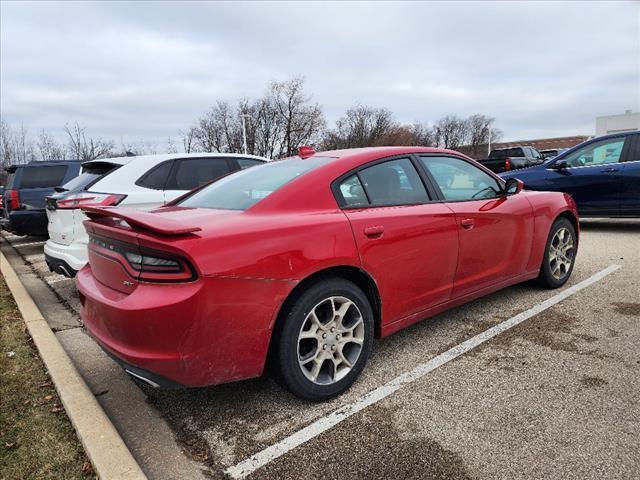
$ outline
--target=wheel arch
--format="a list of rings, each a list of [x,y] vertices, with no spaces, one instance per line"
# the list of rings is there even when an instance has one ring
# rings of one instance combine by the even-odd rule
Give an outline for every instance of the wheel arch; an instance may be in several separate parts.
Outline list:
[[[286,312],[289,306],[306,288],[315,283],[320,281],[324,278],[341,278],[350,281],[359,287],[367,297],[370,303],[374,316],[374,337],[379,339],[381,330],[382,308],[378,286],[373,278],[369,273],[362,269],[351,265],[341,265],[326,268],[313,273],[302,280],[293,288],[282,303],[279,309],[274,322],[269,342],[268,357],[268,363],[271,364],[273,359],[275,340],[279,334],[279,330],[283,323],[284,312]]]
[[[580,232],[578,219],[576,216],[572,211],[568,210],[563,210],[565,211],[560,212],[554,220],[555,221],[561,218],[565,218],[570,221],[574,228],[576,235],[576,239],[579,240]]]

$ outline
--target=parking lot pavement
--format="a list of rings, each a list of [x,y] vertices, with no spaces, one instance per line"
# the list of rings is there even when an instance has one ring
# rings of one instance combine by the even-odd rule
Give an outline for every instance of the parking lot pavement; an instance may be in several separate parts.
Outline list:
[[[640,467],[640,351],[640,220],[592,220],[583,222],[577,265],[569,285],[575,285],[615,263],[621,268],[557,304],[405,386],[253,472],[249,478],[385,478],[396,476],[409,478],[636,478]],[[370,361],[361,378],[348,393],[327,403],[313,404],[294,398],[267,378],[197,390],[161,391],[144,387],[148,402],[163,415],[189,456],[205,465],[213,477],[222,477],[225,470],[281,441],[286,440],[306,426],[462,342],[553,297],[558,291],[543,290],[532,284],[523,283],[422,322],[376,343]],[[52,290],[64,292],[71,307],[78,306],[72,283],[51,283]],[[27,257],[38,272],[41,267],[36,257]]]

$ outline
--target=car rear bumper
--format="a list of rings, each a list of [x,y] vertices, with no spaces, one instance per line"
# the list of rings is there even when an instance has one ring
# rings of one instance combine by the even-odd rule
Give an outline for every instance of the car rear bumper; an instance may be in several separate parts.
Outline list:
[[[48,222],[45,210],[17,210],[9,213],[7,217],[0,219],[0,225],[3,229],[8,231],[17,235],[25,235],[48,236],[47,229]]]
[[[189,387],[204,386],[260,376],[266,359],[273,320],[278,307],[292,287],[291,282],[238,279],[220,279],[205,277],[194,282],[165,284],[139,283],[132,293],[126,294],[104,285],[93,276],[91,266],[87,265],[75,277],[82,305],[81,317],[87,330],[106,351],[124,363],[137,369],[128,371],[148,379],[150,374],[164,380],[151,380],[161,386],[178,384]]]
[[[49,239],[45,244],[44,248],[45,258],[51,270],[59,273],[63,273],[51,268],[52,266],[63,265],[69,270],[69,276],[73,277],[87,262],[87,247],[86,243],[73,242],[69,245],[64,245]]]

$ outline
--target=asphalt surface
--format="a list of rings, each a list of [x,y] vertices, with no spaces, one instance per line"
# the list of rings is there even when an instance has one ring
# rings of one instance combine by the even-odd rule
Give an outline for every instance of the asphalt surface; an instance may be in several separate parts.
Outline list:
[[[487,478],[637,478],[640,470],[640,260],[640,220],[584,220],[578,258],[569,287],[615,263],[621,269],[428,374],[255,471],[248,478]],[[155,441],[167,452],[176,448],[174,474],[188,479],[201,472],[212,478],[223,478],[225,469],[282,440],[329,413],[467,339],[557,294],[526,282],[426,320],[377,343],[363,375],[349,392],[327,403],[313,404],[294,398],[268,377],[205,389],[166,391],[135,386],[135,393],[144,405],[128,418],[128,394],[112,397],[109,412],[118,412],[116,425],[130,445],[146,444],[133,451],[150,478],[174,478],[151,466]],[[78,299],[72,282],[47,271],[40,245],[27,245],[36,239],[7,236],[22,262],[50,287],[68,315],[61,320],[52,313],[50,323],[77,321]],[[96,390],[127,389],[132,385],[108,360],[92,361],[97,355],[84,337],[82,342],[67,341],[64,345]],[[139,432],[146,421],[171,431],[170,435]],[[68,325],[74,336],[81,335],[83,329]]]

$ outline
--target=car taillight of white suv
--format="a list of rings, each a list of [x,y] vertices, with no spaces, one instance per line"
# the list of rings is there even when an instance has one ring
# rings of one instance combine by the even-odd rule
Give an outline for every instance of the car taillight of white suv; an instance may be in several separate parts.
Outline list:
[[[193,189],[234,172],[265,163],[267,159],[250,155],[210,153],[193,153],[124,157],[96,160],[84,163],[81,174],[63,186],[56,189],[57,193],[46,199],[49,238],[44,247],[45,259],[51,271],[73,277],[88,261],[88,238],[83,222],[88,219],[79,208],[89,206],[123,206],[145,210],[151,210],[163,206]]]
[[[82,192],[80,193],[73,193],[65,197],[60,198],[55,201],[55,208],[60,209],[76,209],[87,206],[101,207],[118,205],[127,195],[87,192]]]

